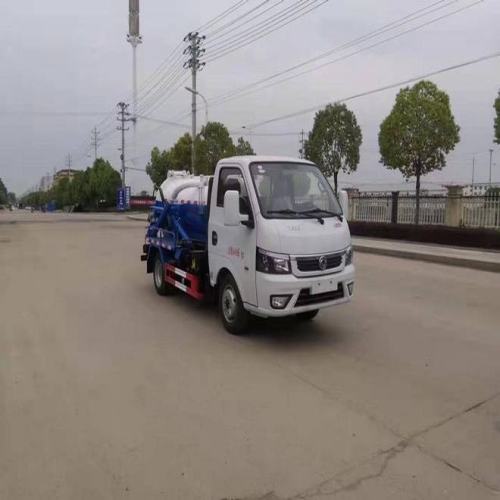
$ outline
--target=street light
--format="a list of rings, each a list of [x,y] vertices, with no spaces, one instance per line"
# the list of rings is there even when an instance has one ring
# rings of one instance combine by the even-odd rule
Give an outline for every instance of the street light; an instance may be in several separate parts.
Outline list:
[[[205,115],[206,125],[208,122],[208,104],[206,99],[200,92],[196,91],[189,87],[185,86],[185,90],[193,94],[200,96],[204,102],[205,106]]]

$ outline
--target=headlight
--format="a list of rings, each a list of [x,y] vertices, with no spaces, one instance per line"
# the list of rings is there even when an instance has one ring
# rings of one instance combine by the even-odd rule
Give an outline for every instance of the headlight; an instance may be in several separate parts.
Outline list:
[[[351,245],[346,251],[345,254],[345,265],[351,265],[353,262],[353,249]]]
[[[275,274],[289,274],[291,271],[290,263],[290,259],[288,255],[278,254],[271,253],[257,248],[256,259],[256,270],[264,273]]]

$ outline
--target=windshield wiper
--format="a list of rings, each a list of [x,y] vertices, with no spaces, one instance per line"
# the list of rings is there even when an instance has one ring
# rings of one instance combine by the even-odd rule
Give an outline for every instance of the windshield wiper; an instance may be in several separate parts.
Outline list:
[[[307,213],[311,214],[320,212],[321,213],[335,217],[339,218],[339,219],[342,223],[343,219],[343,215],[339,213],[330,211],[328,210],[317,208],[313,208],[315,209],[310,209],[300,213]]]
[[[299,212],[296,210],[291,210],[288,208],[286,208],[282,210],[270,210],[266,213],[271,214],[278,214],[295,215],[299,215],[308,219],[316,219],[322,224],[326,223],[325,222],[322,217],[313,214],[316,212],[316,208],[315,210],[306,210]]]
[[[304,216],[308,218],[316,219],[322,224],[324,224],[324,219],[321,217],[313,214],[315,210],[311,212],[312,211],[297,211],[289,209],[283,209],[281,210],[275,210],[267,211],[267,214],[284,214],[297,215]]]
[[[267,214],[290,214],[294,215],[298,214],[298,212],[290,209],[282,209],[280,210],[273,210],[267,211]]]

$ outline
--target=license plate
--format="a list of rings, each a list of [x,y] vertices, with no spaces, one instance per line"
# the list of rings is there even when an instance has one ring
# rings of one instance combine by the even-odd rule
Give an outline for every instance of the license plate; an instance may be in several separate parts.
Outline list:
[[[318,282],[314,282],[311,287],[311,292],[313,295],[318,294],[329,292],[337,290],[338,284],[337,280],[332,279],[330,280],[323,280]]]

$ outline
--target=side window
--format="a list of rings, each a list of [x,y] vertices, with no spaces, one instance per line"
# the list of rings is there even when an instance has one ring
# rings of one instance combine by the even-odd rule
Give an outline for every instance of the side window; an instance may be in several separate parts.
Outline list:
[[[239,191],[242,198],[248,199],[248,196],[243,176],[239,168],[228,167],[226,168],[222,168],[219,175],[219,181],[217,189],[217,207],[223,207],[224,198],[225,192],[229,189],[234,189]]]

